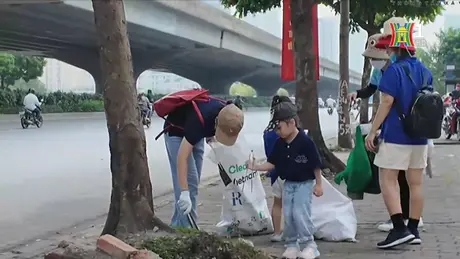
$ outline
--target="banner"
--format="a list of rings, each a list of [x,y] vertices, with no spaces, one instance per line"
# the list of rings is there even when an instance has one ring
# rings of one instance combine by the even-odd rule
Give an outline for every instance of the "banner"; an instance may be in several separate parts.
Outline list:
[[[290,7],[290,0],[283,0],[283,23],[282,40],[281,73],[281,79],[288,81],[295,80],[295,69],[293,49],[293,41],[292,43],[293,36],[291,24]],[[313,4],[312,9],[312,21],[313,43],[313,50],[315,57],[315,64],[316,68],[315,79],[319,81],[319,61],[318,30],[318,25],[317,4]]]
[[[281,74],[281,79],[288,81],[295,80],[295,74],[294,61],[292,35],[291,23],[290,10],[290,0],[283,0],[283,14],[282,41]]]

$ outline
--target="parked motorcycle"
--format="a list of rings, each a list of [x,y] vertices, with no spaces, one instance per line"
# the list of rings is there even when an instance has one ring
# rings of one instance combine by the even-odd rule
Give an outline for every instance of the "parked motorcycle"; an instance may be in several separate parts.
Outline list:
[[[328,107],[327,110],[328,114],[331,115],[332,115],[333,111],[333,108],[332,107]]]
[[[457,140],[459,140],[460,142],[460,136],[459,132],[460,126],[460,116],[457,116],[456,121],[456,126],[455,130],[452,130],[451,123],[452,120],[455,113],[460,114],[460,107],[457,103],[457,105],[449,105],[446,109],[442,124],[442,128],[445,134],[446,138],[447,139],[451,139],[451,138],[453,134],[457,134]]]

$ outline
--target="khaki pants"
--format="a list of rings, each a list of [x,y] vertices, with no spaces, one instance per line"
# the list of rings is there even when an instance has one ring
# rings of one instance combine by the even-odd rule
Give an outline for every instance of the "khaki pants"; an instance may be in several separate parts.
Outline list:
[[[427,165],[428,145],[404,145],[389,143],[382,142],[378,147],[378,151],[375,158],[374,163],[377,167],[381,168],[398,170],[419,169],[425,169]]]

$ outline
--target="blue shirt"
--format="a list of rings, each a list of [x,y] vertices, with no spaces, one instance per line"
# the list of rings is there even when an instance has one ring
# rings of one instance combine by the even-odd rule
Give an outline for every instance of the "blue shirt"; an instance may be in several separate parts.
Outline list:
[[[274,165],[277,173],[281,179],[290,181],[301,182],[315,179],[314,170],[321,167],[321,160],[316,146],[312,140],[308,137],[302,129],[299,129],[297,136],[293,139],[291,143],[287,143],[284,139],[278,138],[276,141],[272,151],[268,157],[267,161]]]
[[[201,114],[204,120],[204,125],[200,120],[192,104],[187,104],[183,106],[179,107],[169,114],[164,125],[165,128],[169,122],[179,127],[171,127],[166,131],[169,136],[185,137],[190,144],[194,145],[204,138],[215,136],[215,128],[216,118],[221,109],[226,105],[220,101],[212,98],[205,102],[199,100],[196,103]]]
[[[404,114],[408,114],[412,102],[418,90],[422,87],[424,76],[427,77],[428,86],[432,84],[432,76],[430,71],[418,60],[414,57],[409,57],[398,61],[389,65],[387,69],[383,73],[379,86],[380,91],[393,97],[395,102],[402,107]],[[418,138],[409,136],[405,133],[396,108],[394,103],[382,125],[382,130],[380,136],[385,142],[390,143],[408,145],[423,145],[427,144],[427,138]],[[406,74],[401,64],[406,64],[415,83],[415,85]]]
[[[276,132],[275,130],[265,130],[263,136],[264,144],[264,148],[267,159],[268,158],[273,150],[274,147],[276,142],[279,138],[279,136]],[[269,172],[269,177],[271,178],[271,182],[272,186],[273,184],[276,180],[278,178],[278,174],[277,174],[275,169],[273,169]]]

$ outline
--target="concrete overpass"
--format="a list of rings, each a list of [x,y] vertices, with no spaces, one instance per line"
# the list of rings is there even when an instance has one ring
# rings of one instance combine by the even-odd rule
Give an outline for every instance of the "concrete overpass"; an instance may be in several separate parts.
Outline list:
[[[293,84],[280,80],[280,39],[207,4],[197,0],[156,0],[154,1],[125,1],[125,9],[128,22],[128,28],[133,56],[134,71],[136,78],[146,69],[158,69],[167,70],[195,81],[216,93],[227,93],[232,82],[239,81],[252,85],[260,95],[271,95],[281,86],[291,89]],[[88,71],[95,79],[97,91],[101,91],[101,80],[97,50],[97,44],[91,0],[5,0],[0,3],[0,51],[15,51],[33,55],[39,55],[58,59]],[[321,59],[319,90],[321,96],[330,93],[337,94],[338,65],[328,60]],[[360,84],[361,74],[350,70],[350,80],[352,87]]]

